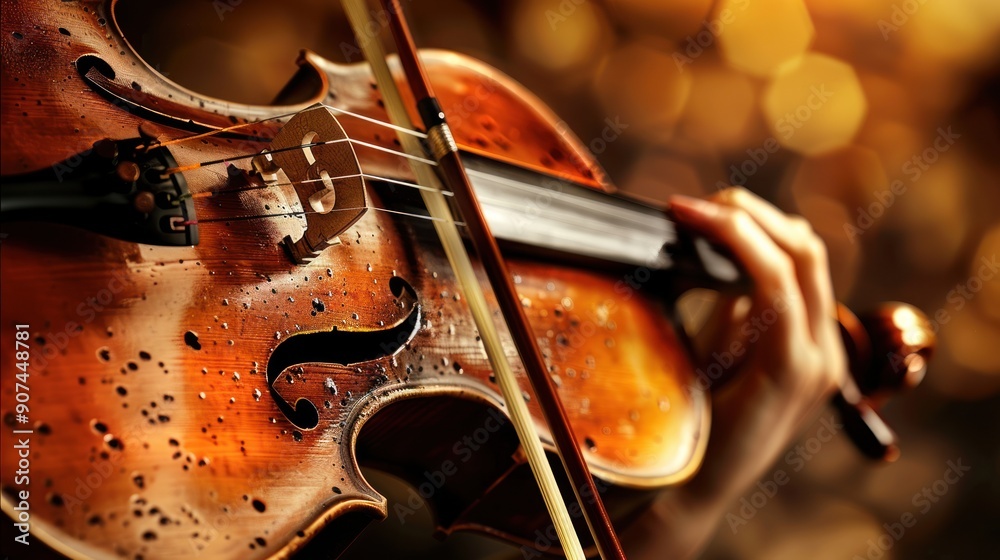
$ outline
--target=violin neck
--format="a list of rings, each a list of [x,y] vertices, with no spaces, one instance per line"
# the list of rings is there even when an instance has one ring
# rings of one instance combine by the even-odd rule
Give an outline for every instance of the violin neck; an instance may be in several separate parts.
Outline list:
[[[595,190],[568,180],[469,154],[463,154],[463,162],[492,233],[507,251],[556,262],[583,264],[607,270],[635,270],[641,268],[670,274],[675,280],[667,291],[677,294],[693,286],[721,289],[745,289],[745,278],[732,258],[710,242],[679,229],[662,208],[623,196]],[[400,200],[397,195],[388,200]]]
[[[662,250],[663,246],[674,241],[677,235],[675,226],[660,209],[637,201],[595,190],[570,181],[472,155],[463,155],[463,161],[490,228],[495,237],[508,244],[627,265],[642,266],[659,270],[669,267],[669,260]]]

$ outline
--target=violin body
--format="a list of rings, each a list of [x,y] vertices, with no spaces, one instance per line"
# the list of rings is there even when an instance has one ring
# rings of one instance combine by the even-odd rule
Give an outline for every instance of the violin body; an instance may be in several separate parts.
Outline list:
[[[19,424],[14,413],[19,358],[9,351],[2,356],[3,444],[8,451],[19,437],[30,438],[30,475],[21,478],[17,454],[2,454],[3,510],[16,519],[21,490],[29,491],[31,533],[70,557],[161,557],[264,558],[288,556],[315,541],[329,554],[346,547],[369,521],[399,513],[363,479],[359,466],[379,467],[410,482],[433,508],[440,531],[476,530],[532,546],[550,523],[515,436],[470,314],[430,223],[379,211],[368,212],[308,264],[291,261],[281,241],[303,226],[296,218],[237,219],[282,203],[270,189],[207,196],[198,206],[198,244],[164,247],[116,239],[69,225],[30,221],[4,223],[1,340],[11,346],[20,329],[30,332],[29,423]],[[314,85],[315,94],[289,106],[247,106],[199,96],[172,83],[147,66],[124,40],[108,2],[3,2],[2,175],[7,178],[54,167],[58,174],[103,139],[169,140],[260,120],[264,122],[168,146],[178,166],[223,159],[242,177],[253,172],[248,156],[266,150],[291,115],[319,102],[385,122],[387,118],[366,65],[339,65],[304,52],[296,80]],[[649,270],[598,268],[535,258],[511,249],[508,263],[589,466],[606,489],[605,499],[618,519],[635,514],[657,489],[689,478],[699,466],[707,436],[709,411],[666,297]],[[457,54],[429,50],[422,56],[462,151],[603,191],[611,189],[592,156],[534,96],[494,69]],[[404,182],[414,179],[405,161],[393,155],[395,132],[372,122],[345,118],[339,122],[349,136],[386,149],[366,155],[364,171]],[[190,193],[209,193],[231,184],[233,174],[220,164],[183,173]],[[549,450],[552,442],[518,363],[519,382]],[[389,208],[402,192],[382,188],[369,191],[372,208]]]

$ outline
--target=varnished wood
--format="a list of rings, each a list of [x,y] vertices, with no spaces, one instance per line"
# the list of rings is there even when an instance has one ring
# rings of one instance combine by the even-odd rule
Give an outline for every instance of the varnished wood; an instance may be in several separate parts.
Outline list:
[[[600,556],[604,560],[625,559],[621,543],[578,443],[579,437],[574,431],[555,384],[549,373],[537,341],[496,240],[489,227],[456,146],[451,145],[451,131],[420,60],[402,8],[396,0],[383,0],[382,5],[388,14],[389,25],[396,44],[399,58],[432,146],[439,146],[430,150],[438,163],[441,178],[453,193],[461,215],[465,220],[473,244],[486,272],[530,383],[550,432],[567,477]],[[569,526],[560,537],[564,551],[569,549],[566,543],[574,534]]]
[[[253,106],[206,98],[172,83],[148,67],[121,36],[108,1],[3,0],[0,111],[3,179],[56,165],[70,168],[100,140],[142,137],[147,145],[269,118],[233,131],[168,146],[180,166],[225,158],[233,167],[207,166],[183,174],[195,199],[201,242],[195,247],[162,247],[125,242],[66,226],[37,222],[3,223],[0,343],[12,345],[17,324],[31,325],[30,425],[20,426],[14,413],[15,353],[5,351],[0,359],[4,452],[0,461],[3,512],[13,515],[15,491],[30,490],[32,534],[70,557],[163,557],[266,558],[290,556],[319,535],[325,554],[347,546],[368,521],[386,516],[388,504],[362,477],[359,464],[391,470],[418,487],[447,460],[460,466],[429,498],[441,533],[471,529],[530,545],[549,523],[528,475],[469,314],[428,222],[381,212],[407,194],[371,185],[369,212],[310,264],[294,265],[279,243],[287,235],[301,235],[303,220],[285,217],[248,219],[288,205],[280,190],[270,188],[206,196],[251,178],[249,155],[263,151],[290,115],[318,102],[383,121],[387,118],[367,67],[339,65],[305,51],[299,72],[321,86],[303,103],[281,106]],[[599,480],[615,519],[633,517],[656,489],[685,480],[697,470],[705,449],[709,414],[707,397],[696,389],[690,359],[669,317],[673,310],[657,276],[637,289],[623,281],[630,271],[586,268],[508,253],[517,291],[590,469]],[[484,64],[454,53],[423,51],[421,57],[462,150],[606,191],[612,189],[589,153],[530,92]],[[934,341],[920,312],[894,307],[844,327],[862,388],[871,393],[917,381]],[[363,171],[401,180],[413,179],[404,161],[382,151],[356,148]],[[344,116],[339,121],[349,136],[390,150],[396,147],[386,128]],[[15,481],[14,427],[32,428],[30,485]],[[520,366],[522,390],[547,446],[552,441]],[[459,444],[483,430],[492,435],[466,462]]]
[[[235,212],[261,213],[278,199],[267,189],[197,200],[202,243],[189,249],[135,245],[70,228],[40,223],[5,224],[0,337],[12,341],[15,323],[32,325],[32,476],[33,532],[69,556],[186,556],[196,552],[222,558],[264,558],[294,552],[324,526],[346,545],[366,519],[385,516],[387,504],[362,478],[356,460],[386,456],[393,437],[364,436],[364,426],[397,403],[426,397],[445,410],[459,401],[504,411],[466,309],[428,224],[371,211],[319,259],[307,265],[291,265],[278,243],[299,225],[291,219],[224,221]],[[621,273],[585,270],[522,259],[509,261],[523,302],[593,472],[607,483],[650,490],[686,478],[697,468],[705,443],[708,413],[705,397],[694,389],[690,363],[652,292],[621,294]],[[106,3],[61,4],[4,2],[3,169],[5,176],[48,166],[87,149],[98,139],[134,137],[142,124],[144,134],[167,139],[303,108],[241,106],[199,97],[159,77],[138,60],[118,32]],[[458,55],[434,52],[424,55],[460,141],[469,150],[601,187],[596,165],[577,140],[556,131],[554,117],[521,88],[498,73]],[[362,346],[352,334],[391,332],[388,354],[351,365],[296,364],[267,381],[268,360],[284,340],[336,328],[344,357]],[[386,118],[363,67],[340,67],[307,52],[302,61],[319,72],[330,89],[323,101],[382,120]],[[286,118],[227,135],[169,147],[180,165],[259,151],[274,133]],[[496,507],[480,509],[478,499],[456,506],[440,530],[474,529],[525,542],[547,522],[533,510],[524,524],[499,523]],[[96,53],[115,70],[115,84],[103,84],[126,100],[112,103],[74,70],[71,61]],[[302,397],[318,407],[319,422],[313,430],[298,427],[278,406]],[[389,156],[358,152],[367,171],[407,180],[405,168]],[[184,174],[193,193],[226,187],[224,172],[205,168]],[[350,136],[392,148],[391,136],[378,127],[344,117]],[[413,464],[439,465],[453,456],[454,441],[434,442],[430,433],[425,457],[413,457]],[[3,508],[10,514],[15,455],[3,454]],[[13,396],[13,355],[4,354],[2,389],[5,419]],[[511,470],[482,490],[504,488],[523,459],[511,452]],[[394,328],[410,319],[419,305],[419,327],[399,338]],[[504,431],[498,449],[517,449]],[[394,293],[394,281],[413,288]],[[468,111],[470,93],[481,105]],[[528,404],[540,420],[535,399]]]

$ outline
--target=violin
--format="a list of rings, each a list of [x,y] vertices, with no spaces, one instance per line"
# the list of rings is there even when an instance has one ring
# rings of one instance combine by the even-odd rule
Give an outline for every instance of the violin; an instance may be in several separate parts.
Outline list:
[[[366,482],[360,467],[376,467],[409,482],[432,507],[438,532],[477,531],[535,549],[553,523],[503,392],[468,295],[437,228],[453,226],[476,251],[473,279],[484,286],[489,315],[500,324],[498,340],[549,463],[568,454],[555,432],[565,433],[615,524],[637,517],[659,489],[688,480],[701,465],[709,435],[710,402],[677,311],[680,297],[695,286],[740,293],[748,284],[739,264],[711,241],[680,229],[662,209],[617,194],[592,154],[533,93],[492,67],[458,53],[430,50],[389,59],[388,69],[414,127],[391,120],[386,88],[367,63],[341,65],[303,51],[297,72],[274,106],[253,106],[200,96],[168,80],[142,61],[116,24],[113,0],[4,2],[2,100],[2,310],[3,511],[52,548],[68,557],[163,557],[271,558],[314,553],[336,556],[371,522],[385,518],[395,507]],[[909,306],[891,303],[860,319],[841,306],[839,317],[855,383],[834,397],[848,433],[871,458],[892,458],[895,441],[868,402],[920,381],[934,343],[926,318]],[[476,235],[476,226],[497,247],[527,330],[515,330]],[[530,373],[523,341],[535,344],[567,424],[556,429]],[[584,507],[574,475],[555,469],[559,495]],[[571,520],[586,552],[604,551],[581,514]],[[434,216],[424,196],[431,189],[456,218]],[[447,189],[429,187],[415,168],[438,173]],[[433,136],[435,113],[446,117],[451,136]],[[558,542],[548,542],[541,552],[568,553]],[[425,146],[423,155],[408,152],[406,144]],[[437,105],[424,103],[432,86]]]

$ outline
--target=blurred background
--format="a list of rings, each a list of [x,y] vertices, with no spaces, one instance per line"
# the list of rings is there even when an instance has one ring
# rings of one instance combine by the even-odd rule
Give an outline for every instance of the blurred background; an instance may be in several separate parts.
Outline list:
[[[888,467],[865,463],[842,437],[824,445],[791,473],[791,483],[743,525],[722,522],[704,558],[996,558],[1000,517],[1000,274],[995,265],[1000,248],[1000,2],[993,0],[521,0],[511,1],[404,0],[418,46],[455,50],[483,60],[523,83],[556,111],[591,149],[621,191],[660,202],[670,194],[706,195],[727,184],[742,184],[789,211],[806,217],[829,245],[837,297],[857,310],[887,299],[912,302],[933,317],[940,343],[926,382],[904,398],[891,401],[883,412],[903,439],[903,458]],[[298,49],[308,48],[333,61],[343,61],[353,38],[336,0],[191,0],[167,2],[123,1],[116,11],[126,35],[148,63],[174,81],[203,95],[266,105],[294,73]],[[441,545],[430,539],[430,519],[401,528],[372,527],[351,557],[362,558],[374,550],[393,557],[509,556],[512,550],[463,535]],[[951,460],[972,469],[953,484],[940,484]],[[885,536],[909,512],[917,521],[899,538]],[[609,121],[626,125],[614,141],[600,141]],[[400,532],[424,536],[415,542],[399,540]],[[817,433],[818,425],[804,431],[803,446]],[[380,478],[376,486],[390,490],[393,481]],[[928,487],[935,499],[918,497]]]

